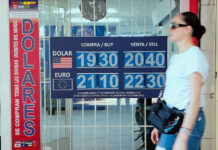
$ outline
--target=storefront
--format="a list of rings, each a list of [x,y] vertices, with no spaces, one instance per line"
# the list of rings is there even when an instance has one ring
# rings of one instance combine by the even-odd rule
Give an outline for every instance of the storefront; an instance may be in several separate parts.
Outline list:
[[[62,74],[58,71],[56,75],[52,75],[58,66],[54,66],[54,56],[70,55],[71,52],[63,54],[61,50],[51,53],[56,43],[63,44],[61,48],[65,46],[62,41],[55,41],[56,37],[70,39],[93,39],[102,39],[109,37],[116,41],[127,38],[134,39],[143,37],[152,38],[167,37],[169,22],[172,17],[180,12],[189,11],[195,12],[200,16],[202,24],[207,27],[207,33],[199,43],[209,61],[210,67],[210,72],[209,77],[205,86],[205,94],[207,106],[205,109],[207,118],[207,125],[205,134],[202,143],[201,150],[215,150],[217,138],[216,133],[216,108],[217,102],[215,96],[216,95],[214,74],[216,69],[215,60],[217,60],[215,53],[216,48],[215,40],[216,14],[216,2],[191,0],[122,0],[96,0],[96,4],[91,0],[42,0],[28,1],[38,6],[36,20],[38,36],[34,34],[37,42],[34,46],[39,51],[30,56],[31,46],[26,46],[26,53],[22,54],[25,68],[35,72],[24,72],[23,76],[23,85],[30,85],[34,88],[40,87],[40,91],[35,93],[41,96],[33,101],[31,91],[22,92],[36,105],[28,105],[29,108],[26,117],[31,119],[35,113],[34,119],[37,118],[33,124],[27,122],[27,139],[31,136],[31,127],[34,127],[35,133],[30,145],[28,140],[23,140],[16,137],[16,132],[13,131],[13,122],[17,122],[11,116],[16,105],[11,104],[11,85],[13,75],[11,70],[10,57],[10,46],[12,31],[9,32],[9,10],[9,1],[5,0],[0,2],[1,30],[1,35],[2,55],[0,56],[1,62],[1,70],[5,71],[0,73],[1,79],[1,121],[2,149],[17,149],[15,146],[24,144],[27,149],[58,150],[87,150],[92,149],[97,150],[108,149],[119,150],[123,149],[127,150],[144,149],[152,150],[155,146],[151,144],[150,137],[151,125],[147,124],[146,120],[146,116],[152,100],[156,96],[146,97],[146,101],[142,104],[136,97],[120,96],[113,96],[81,98],[75,98],[62,94],[56,94],[63,89],[70,90],[74,84],[69,80],[60,81],[57,77],[62,76],[66,78],[71,75],[66,73]],[[157,64],[160,68],[167,64],[167,61],[177,50],[176,46],[168,40],[165,44],[167,51],[156,54],[160,60]],[[87,61],[91,66],[96,61],[92,58],[102,54],[96,51],[96,55],[79,55],[87,57]],[[30,27],[22,30],[22,34],[32,34],[31,29],[31,20],[25,20],[24,24],[30,24]],[[119,57],[116,53],[106,55],[115,61],[108,62],[112,67],[116,66],[116,62],[114,58]],[[109,76],[112,88],[117,88],[118,84],[115,83],[117,76]],[[81,78],[86,77],[91,82],[95,76],[82,76]],[[23,9],[37,8],[31,4],[31,8],[23,5]],[[34,63],[38,63],[38,70],[32,68]],[[164,84],[160,76],[156,76],[160,80],[158,84]],[[98,75],[100,84],[100,79],[104,81],[104,76]],[[37,72],[40,82],[34,79]],[[85,86],[91,89],[96,87],[93,82],[93,86]],[[20,7],[18,1],[14,0],[15,4]],[[82,62],[81,60],[80,67],[86,67]],[[150,87],[160,89],[159,85]],[[146,62],[152,63],[153,57]],[[83,46],[90,48],[90,43]],[[67,67],[74,68],[65,64],[65,70]],[[76,86],[84,87],[83,83]],[[111,46],[109,41],[106,46]],[[138,59],[144,56],[138,55]],[[140,61],[134,62],[140,65]],[[155,72],[164,71],[160,69]],[[24,19],[29,18],[23,15]],[[152,55],[148,54],[149,59]],[[72,62],[72,58],[68,61]],[[103,64],[104,67],[108,65]],[[139,116],[145,116],[145,118]]]

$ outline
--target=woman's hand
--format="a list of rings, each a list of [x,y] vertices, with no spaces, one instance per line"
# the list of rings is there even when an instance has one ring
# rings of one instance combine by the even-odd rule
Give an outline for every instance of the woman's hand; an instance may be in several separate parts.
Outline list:
[[[187,150],[188,142],[188,138],[190,137],[185,134],[181,132],[180,131],[174,143],[172,150]]]
[[[159,131],[155,128],[154,128],[151,133],[151,139],[153,143],[154,144],[158,144],[159,138]]]

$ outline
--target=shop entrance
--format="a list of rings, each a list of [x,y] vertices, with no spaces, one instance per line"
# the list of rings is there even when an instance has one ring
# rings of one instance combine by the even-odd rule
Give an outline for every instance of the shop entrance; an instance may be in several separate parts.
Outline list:
[[[95,98],[84,99],[80,98],[69,99],[51,99],[50,86],[50,74],[49,65],[50,59],[49,55],[50,51],[50,37],[132,37],[155,36],[167,36],[170,18],[179,12],[179,2],[176,0],[157,1],[151,0],[112,0],[108,1],[104,0],[96,0],[96,4],[91,0],[57,0],[51,1],[43,0],[39,0],[40,55],[41,65],[41,143],[41,147],[45,150],[104,150],[118,150],[154,149],[154,145],[150,142],[150,132],[152,127],[146,123],[146,118],[152,99],[150,98],[145,100],[134,98],[103,98],[99,99]],[[168,42],[168,58],[173,53],[177,51],[172,43]]]

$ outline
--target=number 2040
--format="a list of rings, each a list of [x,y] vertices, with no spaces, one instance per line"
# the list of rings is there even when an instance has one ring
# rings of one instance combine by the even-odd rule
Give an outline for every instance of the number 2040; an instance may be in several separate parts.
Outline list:
[[[127,67],[166,67],[165,56],[165,52],[135,52],[129,51],[124,53],[124,66]]]

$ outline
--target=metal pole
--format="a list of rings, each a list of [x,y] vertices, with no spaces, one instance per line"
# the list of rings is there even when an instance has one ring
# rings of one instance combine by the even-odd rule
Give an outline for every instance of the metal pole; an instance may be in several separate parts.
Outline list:
[[[71,131],[71,126],[72,120],[71,122],[72,108],[72,100],[74,100],[70,98],[66,98],[65,100],[64,98],[65,104],[65,117],[66,117],[65,121],[66,127],[65,126],[66,139],[66,143],[65,148],[71,150],[72,148],[71,141],[72,133],[71,135],[72,129]],[[64,35],[65,37],[70,36],[71,36],[71,0],[68,0],[68,7],[64,9]],[[67,17],[67,11],[70,11],[70,13]]]

